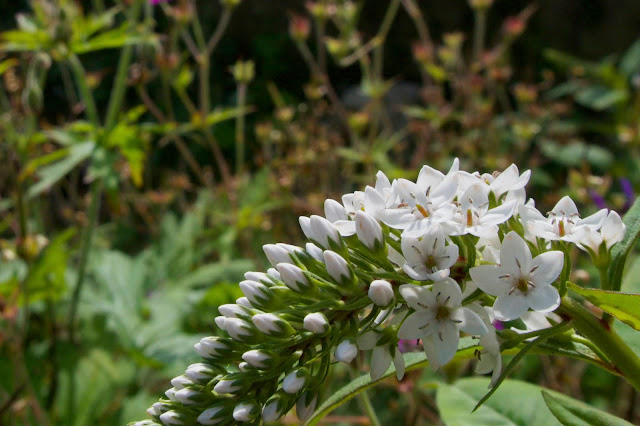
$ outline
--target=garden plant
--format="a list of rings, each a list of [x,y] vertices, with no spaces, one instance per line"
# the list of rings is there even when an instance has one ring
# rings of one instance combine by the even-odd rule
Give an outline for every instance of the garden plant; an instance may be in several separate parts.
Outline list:
[[[321,0],[269,2],[250,0],[23,0],[0,5],[0,373],[0,425],[41,425],[338,424],[637,424],[640,420],[640,265],[636,247],[640,229],[640,205],[633,192],[640,186],[640,41],[627,40],[602,60],[541,42],[540,21],[560,6],[500,0],[470,0],[451,7],[414,0]]]

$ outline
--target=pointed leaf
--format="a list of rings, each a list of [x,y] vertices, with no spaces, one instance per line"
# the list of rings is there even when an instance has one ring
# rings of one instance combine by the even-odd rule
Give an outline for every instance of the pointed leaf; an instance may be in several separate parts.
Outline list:
[[[486,390],[490,380],[483,378],[469,378],[456,381],[452,385],[440,384],[437,389],[436,398],[437,406],[444,424],[462,426],[491,425],[542,425],[549,426],[560,425],[545,406],[545,402],[540,393],[541,387],[536,385],[516,380],[506,380],[497,393],[497,397],[488,402],[475,412],[470,412]]]
[[[556,418],[565,426],[630,426],[631,424],[623,419],[594,408],[582,402],[561,394],[542,391],[542,395],[547,406]]]
[[[568,288],[579,294],[604,311],[608,313],[637,330],[640,330],[640,298],[640,294],[630,294],[603,290],[595,289],[586,289],[567,281]]]
[[[626,233],[624,239],[613,247],[611,254],[611,261],[609,269],[609,281],[611,286],[611,290],[619,291],[621,286],[624,267],[628,254],[635,245],[637,240],[640,235],[640,198],[637,198],[630,210],[624,216],[623,221],[626,226]]]

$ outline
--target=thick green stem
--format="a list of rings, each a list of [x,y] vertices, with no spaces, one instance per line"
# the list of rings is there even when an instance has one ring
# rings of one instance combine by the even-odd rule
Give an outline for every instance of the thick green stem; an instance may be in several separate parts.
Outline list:
[[[93,233],[96,226],[100,204],[102,191],[102,183],[99,179],[92,182],[91,193],[91,203],[88,216],[88,223],[84,232],[81,246],[80,259],[78,269],[78,273],[70,305],[68,321],[68,325],[70,340],[74,341],[75,323],[75,319],[77,311],[77,307],[84,282],[90,249],[92,244]]]
[[[620,372],[623,377],[635,388],[640,390],[640,359],[608,324],[595,317],[588,309],[578,302],[566,296],[562,302],[559,311],[573,319],[575,330],[588,339],[599,349]]]

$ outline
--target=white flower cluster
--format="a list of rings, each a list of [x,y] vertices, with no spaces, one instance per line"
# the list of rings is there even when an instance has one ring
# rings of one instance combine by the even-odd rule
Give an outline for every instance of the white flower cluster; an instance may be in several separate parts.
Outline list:
[[[285,244],[266,244],[263,251],[273,267],[265,273],[248,272],[240,285],[244,296],[234,304],[220,306],[216,322],[222,337],[206,337],[194,346],[204,361],[188,367],[184,375],[174,378],[166,396],[147,411],[153,419],[139,424],[214,424],[228,422],[275,421],[296,405],[296,414],[303,421],[312,415],[320,396],[322,385],[332,361],[350,363],[363,351],[370,351],[370,374],[373,381],[381,378],[393,362],[398,379],[403,378],[405,365],[399,347],[400,339],[420,340],[430,364],[436,369],[453,359],[463,333],[479,338],[477,373],[492,373],[493,384],[501,374],[500,337],[491,320],[512,321],[535,312],[548,314],[561,304],[558,279],[565,270],[565,253],[570,243],[589,253],[597,264],[607,261],[612,245],[621,240],[626,229],[617,213],[603,210],[582,219],[572,199],[565,197],[545,216],[535,208],[533,200],[527,200],[524,188],[530,179],[530,170],[521,174],[515,164],[500,173],[484,174],[461,171],[457,158],[447,175],[424,165],[415,182],[404,179],[390,180],[379,171],[375,186],[343,196],[341,202],[326,200],[324,216],[300,217],[300,226],[310,242],[303,248]]]

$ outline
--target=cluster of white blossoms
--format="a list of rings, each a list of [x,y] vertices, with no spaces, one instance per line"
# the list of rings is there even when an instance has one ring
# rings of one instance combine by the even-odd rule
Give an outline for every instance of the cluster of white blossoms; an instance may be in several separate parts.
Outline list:
[[[136,423],[169,425],[275,421],[295,407],[297,416],[303,421],[310,417],[318,404],[326,375],[333,362],[351,363],[358,355],[367,360],[372,380],[381,379],[393,362],[398,380],[403,377],[405,365],[398,343],[401,339],[419,340],[432,367],[437,369],[454,359],[462,335],[477,337],[478,374],[492,373],[493,384],[501,375],[501,333],[494,327],[494,321],[511,321],[537,313],[551,313],[561,304],[561,281],[568,278],[569,266],[564,262],[572,244],[589,253],[596,264],[607,264],[612,245],[621,240],[626,230],[617,212],[603,210],[582,219],[572,199],[564,196],[546,216],[537,210],[533,200],[527,200],[524,188],[530,177],[530,170],[521,174],[515,164],[500,173],[484,174],[461,171],[457,158],[447,175],[424,165],[415,182],[404,179],[390,180],[380,171],[374,186],[325,202],[325,216],[300,217],[300,226],[310,241],[304,248],[281,243],[264,245],[265,255],[273,267],[265,273],[248,272],[240,285],[244,296],[234,304],[219,306],[218,336],[204,338],[194,346],[203,359],[172,380],[172,388],[147,411],[152,419]]]

